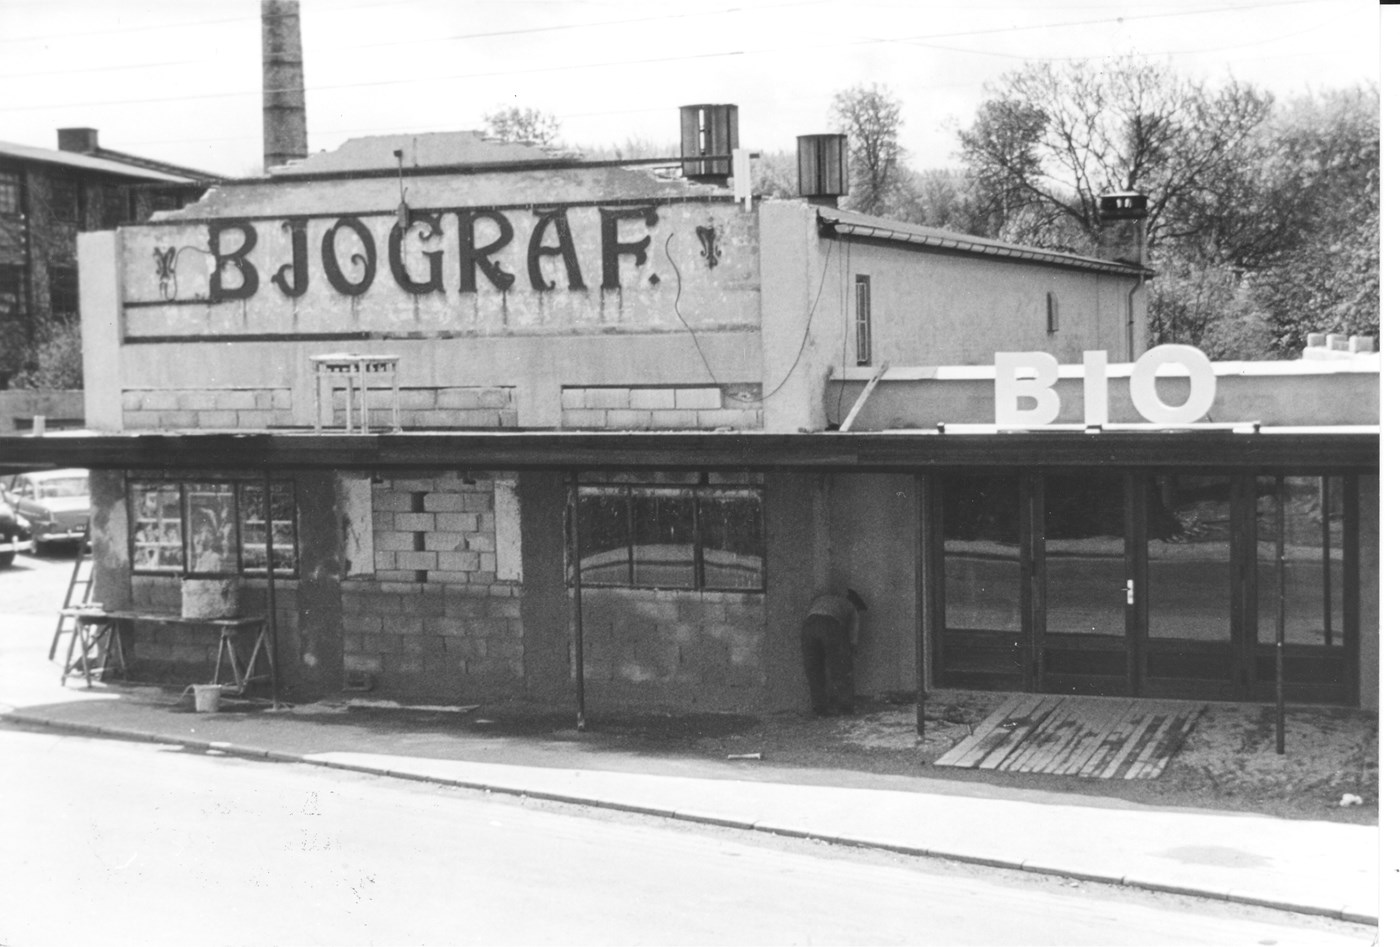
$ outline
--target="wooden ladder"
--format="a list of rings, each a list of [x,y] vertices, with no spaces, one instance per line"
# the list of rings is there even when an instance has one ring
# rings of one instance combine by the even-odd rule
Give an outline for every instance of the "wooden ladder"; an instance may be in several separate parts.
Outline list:
[[[92,559],[88,552],[87,533],[78,539],[77,552],[71,577],[59,615],[49,653],[49,661],[54,660],[63,634],[74,634],[76,630],[76,620],[69,612],[90,602],[94,581],[94,571]]]

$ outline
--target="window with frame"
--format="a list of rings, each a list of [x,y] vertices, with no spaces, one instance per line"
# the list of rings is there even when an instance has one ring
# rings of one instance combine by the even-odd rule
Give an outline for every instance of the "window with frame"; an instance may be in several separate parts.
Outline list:
[[[872,364],[871,312],[871,295],[870,276],[857,274],[855,286],[855,302],[856,306],[855,327],[856,362],[857,366],[868,366]]]
[[[761,475],[701,473],[695,474],[612,474],[581,478],[575,499],[581,581],[585,587],[606,587],[732,591],[761,591],[766,583]]]
[[[80,189],[77,181],[71,177],[57,176],[50,179],[50,209],[55,221],[77,224],[80,220]]]
[[[25,311],[26,307],[24,272],[22,267],[10,265],[0,265],[0,318],[21,316]]]
[[[78,314],[78,273],[76,267],[50,267],[49,274],[50,313],[59,314]]]
[[[22,206],[21,177],[17,172],[0,170],[0,214],[17,215],[22,213]]]
[[[293,578],[298,570],[294,484],[289,481],[273,481],[270,499],[264,483],[255,481],[132,481],[128,492],[131,529],[131,560],[134,573],[215,576],[246,574],[267,575],[269,558],[269,521],[272,574]]]

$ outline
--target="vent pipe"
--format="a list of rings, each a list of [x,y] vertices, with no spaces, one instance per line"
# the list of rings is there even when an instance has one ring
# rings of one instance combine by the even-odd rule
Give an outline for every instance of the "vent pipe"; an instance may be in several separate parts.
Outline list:
[[[733,173],[733,152],[739,147],[738,110],[737,105],[689,105],[680,108],[682,175],[696,182],[723,185]]]
[[[306,158],[308,152],[304,79],[300,30],[299,0],[262,0],[263,106],[264,170]]]
[[[838,198],[848,193],[848,151],[847,136],[843,134],[817,134],[797,137],[798,193],[811,203],[833,208],[837,206]]]

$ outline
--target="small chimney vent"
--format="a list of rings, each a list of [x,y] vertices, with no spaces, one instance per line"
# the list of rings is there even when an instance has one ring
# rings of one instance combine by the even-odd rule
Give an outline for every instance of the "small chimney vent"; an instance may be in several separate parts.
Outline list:
[[[817,134],[797,137],[798,192],[812,203],[836,208],[838,197],[848,194],[848,151],[847,136],[843,134]]]
[[[89,154],[93,154],[98,151],[98,130],[91,128],[63,128],[58,130],[58,147],[60,151]]]
[[[710,105],[682,106],[680,110],[682,172],[684,176],[699,183],[724,184],[732,174],[732,152],[739,147],[738,109],[736,105]]]
[[[1142,266],[1146,266],[1146,223],[1149,207],[1147,195],[1133,191],[1122,191],[1103,194],[1099,200],[1099,211],[1101,223],[1101,255],[1108,259]]]

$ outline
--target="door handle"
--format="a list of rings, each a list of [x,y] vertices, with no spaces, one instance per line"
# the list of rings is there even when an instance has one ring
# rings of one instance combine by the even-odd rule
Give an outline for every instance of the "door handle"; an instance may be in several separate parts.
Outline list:
[[[1134,583],[1134,579],[1128,579],[1126,586],[1122,589],[1126,594],[1126,604],[1133,605],[1135,600],[1134,596],[1135,594]]]

